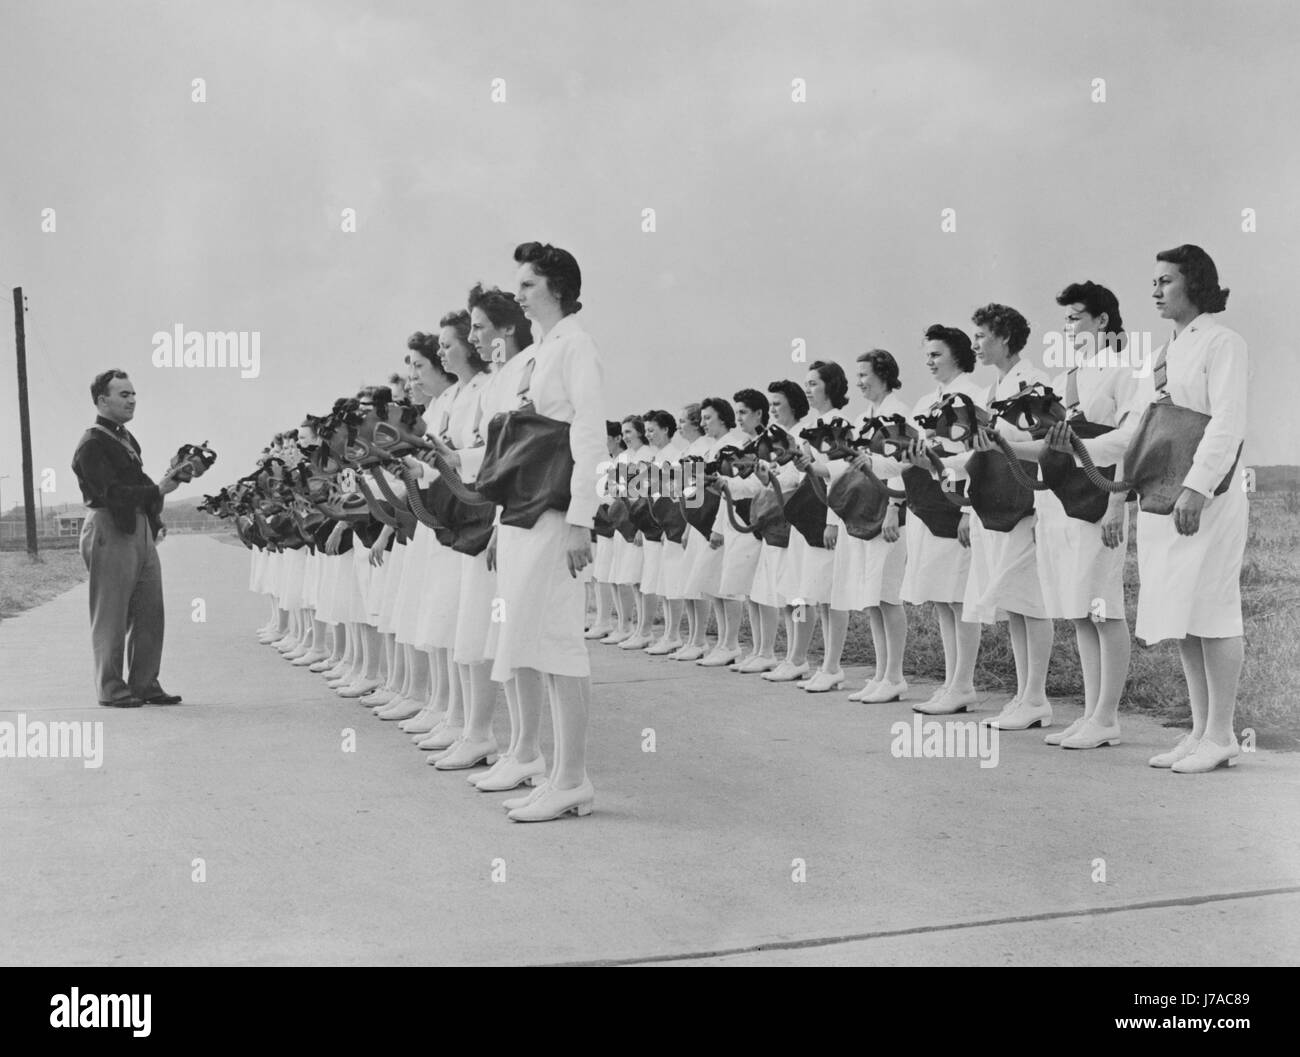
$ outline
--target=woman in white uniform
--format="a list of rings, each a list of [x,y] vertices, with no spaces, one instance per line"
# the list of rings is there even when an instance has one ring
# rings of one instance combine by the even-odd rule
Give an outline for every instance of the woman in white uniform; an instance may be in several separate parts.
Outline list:
[[[728,623],[728,613],[722,602],[722,576],[725,560],[725,548],[730,528],[725,509],[720,508],[708,540],[697,545],[687,586],[688,590],[698,592],[704,603],[705,625],[711,611],[717,626],[717,640],[714,648],[697,660],[697,664],[707,667],[725,667],[739,658],[741,652],[737,642],[740,606],[735,607],[737,622],[733,629]],[[750,438],[737,428],[734,409],[728,401],[719,397],[709,397],[701,402],[701,420],[704,431],[712,442],[706,453],[706,460],[715,460],[725,447],[741,448]],[[705,632],[700,634],[707,641]]]
[[[1034,542],[1035,517],[1032,512],[1007,531],[994,531],[985,526],[978,513],[970,519],[971,565],[963,608],[963,620],[988,624],[1007,619],[1017,675],[1017,692],[989,723],[1002,731],[1052,725],[1052,707],[1046,695],[1046,680],[1053,640],[1053,627],[1043,601]],[[996,368],[996,378],[986,397],[987,404],[1016,394],[1022,385],[1050,382],[1045,373],[1020,358],[1031,331],[1025,318],[1013,308],[992,303],[974,312],[973,346],[981,363]],[[995,429],[1012,443],[1031,440],[1028,433],[999,418]],[[972,441],[973,452],[993,452],[996,445],[977,430]],[[999,450],[992,458],[1004,458]]]
[[[655,541],[647,538],[643,530],[638,530],[633,546],[635,553],[637,577],[634,588],[638,618],[632,634],[617,645],[622,650],[643,650],[652,644],[651,631],[657,603],[657,587],[663,540]],[[635,415],[624,421],[624,430],[630,426],[639,427],[644,442],[632,458],[632,462],[648,466],[657,463],[667,439],[648,415],[656,413],[652,410],[647,416]],[[646,479],[640,475],[634,493],[628,496],[629,504],[635,503],[646,489]]]
[[[794,644],[792,609],[780,586],[788,548],[776,546],[763,541],[760,546],[751,588],[751,600],[758,612],[755,652],[750,658],[733,666],[732,671],[742,674],[764,673],[773,670],[781,663],[775,656],[775,644],[779,623],[784,615],[786,639],[786,660],[790,657]],[[809,408],[804,389],[794,381],[788,379],[771,382],[768,387],[770,424],[786,434],[791,450],[800,444],[796,429],[799,421],[807,416]],[[754,474],[760,486],[768,487],[774,475],[786,496],[798,485],[801,474],[793,463],[767,465],[760,463]]]
[[[1127,549],[1127,506],[1124,492],[1111,493],[1098,522],[1068,515],[1065,506],[1051,490],[1036,495],[1036,552],[1047,615],[1073,621],[1084,690],[1084,715],[1063,730],[1047,735],[1044,741],[1070,749],[1091,749],[1119,743],[1118,708],[1129,670],[1131,643],[1124,602],[1124,567]],[[1124,362],[1124,329],[1117,299],[1111,290],[1090,281],[1068,285],[1056,299],[1066,311],[1064,335],[1071,361],[1051,385],[1071,416],[1113,429],[1083,443],[1097,467],[1113,467],[1120,480],[1126,436],[1113,431],[1130,411],[1137,383],[1130,365]],[[1065,424],[1055,427],[1058,448],[1069,450]]]
[[[586,769],[587,731],[590,707],[590,668],[583,633],[586,571],[592,560],[590,533],[598,504],[597,467],[604,457],[603,369],[598,349],[579,321],[581,276],[577,261],[566,250],[528,242],[516,248],[518,300],[539,334],[528,396],[537,415],[569,424],[568,441],[573,464],[567,510],[545,509],[531,527],[508,524],[504,512],[494,540],[499,593],[506,617],[495,625],[493,679],[504,682],[525,669],[540,673],[550,699],[554,730],[555,758],[548,778],[527,797],[505,802],[512,820],[522,822],[547,821],[569,813],[589,814],[594,804],[594,790]]]
[[[410,684],[399,696],[424,707],[401,725],[421,749],[445,748],[450,746],[438,728],[461,693],[458,680],[450,679],[445,657],[427,649],[420,632],[426,586],[433,586],[428,577],[430,566],[442,550],[432,529],[420,522],[407,554],[395,604],[396,641],[410,648],[405,655]],[[430,435],[441,436],[449,429],[451,407],[460,390],[459,380],[441,364],[439,334],[418,332],[409,341],[411,368],[417,390],[427,405],[423,417]],[[404,461],[416,484],[430,471],[425,462],[409,456]]]
[[[642,608],[640,625],[633,637],[619,644],[619,648],[628,650],[658,648],[657,655],[669,653],[680,644],[680,638],[675,629],[670,636],[668,607],[664,592],[664,557],[668,547],[681,547],[670,542],[661,532],[658,540],[642,538],[643,566],[641,589]],[[676,420],[669,412],[652,409],[642,418],[648,446],[642,452],[642,460],[660,466],[676,460],[680,456],[681,446],[675,442]],[[651,479],[642,483],[642,495],[653,503],[660,493],[657,480]],[[657,641],[653,636],[654,615],[662,608],[664,618],[664,632]],[[675,642],[670,648],[663,646],[664,642]],[[652,488],[654,493],[645,495]]]
[[[796,682],[809,674],[807,654],[812,640],[815,620],[821,619],[824,638],[828,624],[834,560],[834,550],[811,545],[798,530],[792,529],[780,589],[793,607],[794,642],[787,660],[761,676],[766,680],[776,682]],[[803,429],[833,420],[848,403],[848,380],[841,366],[833,361],[817,361],[809,366],[804,385],[810,409],[809,415],[793,431],[797,438]],[[830,478],[826,457],[801,440],[802,448],[791,463],[801,474],[812,472],[825,479]]]
[[[505,754],[501,754],[492,728],[497,696],[487,638],[492,621],[503,615],[494,611],[498,582],[485,551],[475,556],[462,555],[461,587],[453,657],[461,676],[466,715],[464,733],[448,752],[434,761],[439,770],[460,770],[487,763],[491,770],[470,776],[471,785],[487,780],[489,790],[507,790],[544,773],[545,763],[539,752],[540,682],[536,680],[526,685],[527,724],[521,722],[518,688],[514,679],[504,682],[512,735]],[[479,424],[471,443],[447,454],[465,482],[473,484],[483,461],[488,424],[496,414],[515,407],[526,374],[533,365],[531,326],[512,295],[477,285],[469,293],[470,341],[481,361],[491,358],[495,367],[481,387],[476,418]],[[519,758],[521,736],[524,758]]]
[[[758,609],[751,599],[755,573],[762,546],[761,540],[752,533],[739,533],[724,512],[721,520],[724,539],[720,594],[726,627],[726,637],[721,646],[725,655],[735,655],[732,670],[755,661],[758,655],[760,638]],[[733,394],[738,432],[742,435],[744,444],[749,444],[768,426],[769,402],[760,391],[747,388]],[[747,477],[729,478],[728,486],[735,501],[754,500],[764,484],[752,473]],[[742,617],[748,613],[751,632],[751,650],[746,656],[738,644]]]
[[[463,554],[435,542],[435,549],[425,572],[418,635],[422,645],[430,652],[432,666],[443,670],[453,690],[444,720],[419,745],[434,750],[450,750],[465,733],[465,723],[474,676],[453,660],[465,562]],[[488,379],[487,364],[469,342],[470,313],[462,310],[448,313],[440,320],[439,356],[445,370],[458,376],[457,392],[451,404],[445,432],[435,439],[445,456],[478,444],[480,428],[485,428],[479,397]],[[426,479],[431,481],[437,472],[426,466]]]
[[[612,582],[614,586],[618,627],[600,642],[604,644],[619,645],[635,636],[640,620],[637,602],[642,570],[642,542],[639,535],[630,541],[617,531],[612,540]],[[643,452],[647,448],[643,420],[635,414],[622,418],[620,428],[624,449],[616,458],[616,462],[628,468],[643,460]],[[626,502],[632,499],[627,494],[625,477],[621,476],[615,487],[616,497]]]
[[[596,613],[591,627],[585,631],[584,638],[591,640],[601,640],[615,631],[615,587],[613,582],[614,536],[597,535],[594,545],[594,557],[592,578],[596,607]],[[603,478],[608,482],[607,471],[624,449],[621,434],[621,423],[606,420],[606,442],[609,459],[601,464],[600,471]],[[602,498],[605,504],[614,498],[607,482]]]
[[[687,641],[669,649],[665,655],[671,660],[692,661],[704,657],[706,647],[707,607],[697,591],[692,591],[689,585],[690,574],[699,544],[695,539],[704,540],[695,528],[688,526],[679,543],[669,545],[665,552],[663,573],[665,578],[664,593],[668,601],[668,624],[676,636],[684,612],[687,618]],[[677,418],[677,438],[686,445],[677,455],[677,462],[704,457],[713,441],[703,433],[701,421],[701,404],[693,402],[683,407]],[[660,655],[657,645],[646,652]]]
[[[1151,376],[1140,379],[1136,407],[1142,411],[1154,399],[1166,398],[1210,417],[1171,515],[1138,513],[1137,540],[1140,582],[1136,636],[1148,644],[1177,638],[1190,699],[1193,729],[1170,751],[1151,758],[1151,767],[1169,767],[1179,773],[1201,773],[1236,763],[1240,750],[1233,728],[1237,689],[1243,660],[1243,626],[1240,595],[1240,575],[1248,527],[1248,500],[1238,467],[1246,427],[1248,362],[1245,339],[1213,318],[1226,307],[1228,291],[1220,287],[1215,263],[1200,246],[1185,245],[1157,254],[1153,294],[1158,313],[1173,323],[1173,335]]]
[[[803,687],[807,692],[825,692],[840,686],[845,679],[840,663],[851,612],[867,610],[875,659],[875,675],[851,699],[872,704],[896,700],[908,689],[901,670],[907,635],[907,619],[900,592],[907,562],[907,551],[900,524],[901,499],[889,499],[880,535],[868,541],[851,536],[834,510],[828,512],[828,543],[834,553],[833,582],[825,634],[826,646],[821,668]],[[868,403],[860,430],[870,418],[908,413],[908,408],[894,393],[901,385],[898,365],[892,354],[882,349],[872,349],[857,356],[857,387]],[[901,491],[901,468],[894,459],[876,458],[864,453],[851,463],[838,459],[829,464],[832,481],[845,472],[858,473],[857,464],[869,466],[884,482]]]
[[[945,681],[926,702],[915,703],[912,710],[925,714],[950,714],[965,711],[978,701],[973,682],[981,635],[981,624],[963,620],[963,603],[970,567],[969,512],[956,519],[963,527],[951,538],[934,533],[915,508],[909,508],[906,527],[908,558],[901,593],[904,602],[916,605],[933,602],[944,653]],[[934,323],[925,332],[924,352],[927,368],[938,385],[915,404],[911,418],[924,415],[948,393],[962,393],[981,405],[988,389],[975,381],[972,374],[977,360],[968,335],[961,329]],[[959,454],[944,447],[942,442],[917,440],[908,453],[908,462],[928,474],[932,466],[923,454],[923,447],[934,444],[940,457]]]

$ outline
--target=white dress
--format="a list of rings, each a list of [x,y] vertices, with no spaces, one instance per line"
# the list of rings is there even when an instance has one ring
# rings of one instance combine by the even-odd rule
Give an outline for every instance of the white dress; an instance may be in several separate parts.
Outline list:
[[[594,545],[594,558],[592,568],[592,579],[600,583],[613,583],[613,576],[615,547],[614,540],[618,533],[613,536],[597,535]],[[608,482],[608,472],[612,464],[617,460],[613,456],[602,461],[597,468],[603,482],[601,498],[602,504],[607,504],[615,498],[612,488]]]
[[[691,530],[700,543],[692,541],[691,568],[687,578],[687,590],[692,597],[709,596],[722,598],[722,577],[728,533],[733,537],[737,535],[729,524],[724,500],[720,502],[712,532],[722,535],[723,545],[715,548],[698,532]],[[704,456],[706,460],[713,460],[723,448],[729,446],[742,447],[749,439],[742,431],[734,428],[719,438],[710,438]]]
[[[978,516],[972,510],[970,520],[971,565],[963,605],[963,619],[974,622],[993,623],[1007,619],[1007,612],[1034,618],[1047,618],[1039,579],[1034,537],[1035,515],[1023,518],[1009,533],[985,529]],[[998,381],[993,384],[985,402],[1007,398],[1018,391],[1021,384],[1050,383],[1044,372],[1021,359]],[[1029,441],[1029,434],[999,419],[995,428],[1011,441]]]
[[[883,604],[901,604],[900,592],[907,564],[907,538],[902,534],[892,543],[885,540],[883,534],[869,541],[849,535],[840,517],[828,509],[827,524],[838,528],[836,544],[833,550],[833,581],[829,603],[832,609],[853,612]],[[874,457],[872,470],[893,489],[901,490],[901,466],[892,458]],[[868,408],[866,417],[907,414],[909,408],[891,391],[879,404]],[[828,462],[832,484],[846,472],[858,473],[844,459]]]
[[[425,645],[418,636],[426,573],[433,555],[439,548],[433,530],[419,522],[403,560],[402,575],[394,602],[393,622],[398,642],[417,647]],[[433,426],[438,436],[446,431],[450,416],[450,408],[459,390],[459,383],[455,383],[440,394],[429,407],[423,419]],[[415,475],[417,482],[425,471],[422,465],[420,474]]]
[[[789,548],[774,546],[765,542],[761,542],[753,576],[750,599],[757,605],[778,608],[788,605],[788,599],[781,591],[780,586]],[[799,485],[802,475],[791,462],[779,467],[772,463],[770,468],[775,474],[785,497]],[[772,423],[797,440],[797,425],[792,431],[776,423]],[[791,538],[798,533],[791,529]]]
[[[453,658],[458,665],[480,663],[490,658],[487,649],[489,627],[493,619],[494,600],[497,596],[497,575],[489,568],[485,551],[476,556],[460,555],[461,573]],[[518,403],[518,392],[523,373],[534,360],[533,346],[518,353],[488,376],[479,393],[479,434],[485,440],[489,422],[496,413],[514,408]],[[460,448],[462,480],[471,483],[476,480],[486,449],[483,445],[467,445]],[[462,434],[457,416],[453,414],[452,441],[475,439]]]
[[[442,546],[435,538],[425,570],[416,642],[427,649],[452,649],[455,645],[461,593],[461,580],[464,570],[463,556],[452,548]],[[479,396],[490,375],[479,371],[472,378],[458,382],[456,395],[451,402],[444,433],[453,449],[468,448],[473,444],[476,428],[487,428],[479,418]],[[438,475],[435,469],[426,466],[426,480],[433,480]]]
[[[494,658],[492,679],[506,682],[517,668],[532,668],[544,673],[580,677],[591,675],[587,647],[583,636],[589,566],[574,577],[567,564],[567,544],[572,526],[590,530],[599,501],[597,465],[607,457],[604,409],[603,368],[598,348],[574,314],[562,318],[535,346],[536,364],[529,392],[537,414],[571,423],[569,438],[574,465],[570,484],[571,498],[567,512],[546,510],[530,529],[502,524],[498,528],[498,592],[502,605],[502,619],[490,625],[488,651]]]
[[[779,591],[792,605],[829,603],[833,581],[834,551],[809,544],[798,530],[792,527],[787,555],[778,587]],[[789,431],[799,441],[801,431],[822,422],[828,422],[837,417],[846,418],[846,412],[833,408],[823,413],[811,414]],[[813,451],[813,460],[824,464],[826,460],[822,453]],[[801,472],[793,485],[798,488],[803,476]],[[789,499],[792,490],[787,490],[784,495]]]
[[[643,570],[643,548],[635,543],[624,538],[620,531],[612,538],[613,548],[612,567],[613,577],[612,582],[621,585],[637,585],[641,583]],[[616,461],[629,465],[639,462],[650,461],[649,454],[652,450],[647,444],[633,451],[629,449],[619,453]],[[631,497],[624,495],[623,500],[630,502]]]
[[[762,541],[751,533],[740,533],[731,524],[724,506],[720,512],[721,530],[724,540],[719,597],[732,600],[749,598],[752,591],[754,578],[762,547]],[[746,478],[732,478],[728,481],[732,496],[737,502],[743,499],[754,499],[763,487],[753,474]],[[752,441],[752,436],[736,430],[741,439],[736,446],[742,446]]]
[[[707,541],[696,529],[688,525],[679,543],[666,542],[661,569],[662,594],[669,599],[696,600],[700,598],[699,591],[692,591],[689,585],[691,569],[702,548],[707,547]],[[689,443],[676,457],[679,461],[689,457],[705,458],[713,443],[713,439],[702,435]]]
[[[1136,636],[1147,644],[1193,635],[1210,639],[1243,635],[1240,576],[1248,528],[1248,500],[1239,464],[1227,489],[1220,497],[1212,494],[1233,466],[1246,432],[1248,368],[1247,346],[1243,338],[1208,314],[1201,314],[1168,344],[1167,358],[1167,390],[1175,403],[1211,416],[1184,485],[1208,497],[1202,509],[1198,531],[1192,536],[1179,536],[1172,515],[1138,513],[1137,542],[1140,582]],[[1155,397],[1153,377],[1140,378],[1135,406],[1139,412]]]
[[[1039,578],[1047,615],[1054,618],[1083,619],[1101,613],[1103,619],[1125,619],[1123,574],[1127,550],[1127,515],[1124,519],[1123,540],[1112,549],[1103,543],[1101,525],[1070,517],[1052,491],[1040,491],[1035,496],[1036,527],[1035,534]],[[1129,365],[1105,366],[1104,357],[1079,366],[1074,375],[1081,412],[1090,423],[1115,426],[1129,413],[1137,384]],[[1122,481],[1122,458],[1128,437],[1112,432],[1084,442],[1097,467],[1117,466],[1117,476]],[[1068,371],[1051,383],[1054,392],[1066,400]]]
[[[970,551],[955,538],[949,539],[936,536],[914,512],[909,510],[906,527],[908,558],[900,593],[904,601],[914,604],[929,602],[960,603],[964,599],[970,567]],[[925,414],[948,392],[964,393],[981,406],[987,394],[987,386],[980,385],[970,373],[963,372],[921,399],[913,408],[913,418]]]

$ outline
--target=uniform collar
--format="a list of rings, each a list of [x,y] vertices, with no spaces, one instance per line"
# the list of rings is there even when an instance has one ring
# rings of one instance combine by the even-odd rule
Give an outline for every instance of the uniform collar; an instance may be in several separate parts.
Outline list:
[[[563,337],[570,334],[582,332],[583,328],[577,318],[577,313],[572,313],[562,317],[547,333],[542,340],[543,344],[557,338]]]
[[[125,426],[114,422],[101,415],[97,415],[96,423],[106,428],[118,436],[124,438],[128,435]]]

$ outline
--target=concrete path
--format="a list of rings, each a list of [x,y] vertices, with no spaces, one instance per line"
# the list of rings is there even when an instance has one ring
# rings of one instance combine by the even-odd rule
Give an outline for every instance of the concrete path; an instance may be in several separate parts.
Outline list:
[[[0,626],[0,722],[102,721],[102,767],[74,759],[0,758],[0,950],[2,964],[360,964],[637,962],[715,964],[1296,964],[1300,950],[1300,756],[1258,751],[1232,771],[1184,777],[1144,765],[1177,736],[1149,719],[1125,718],[1123,746],[1084,753],[1049,748],[1035,732],[1002,735],[995,768],[973,758],[895,758],[890,725],[913,718],[907,703],[872,706],[595,646],[591,758],[597,812],[537,826],[509,823],[499,805],[507,794],[480,794],[459,775],[436,772],[406,736],[254,640],[265,602],[247,591],[247,553],[204,537],[171,537],[162,548],[169,620],[163,682],[185,705],[124,711],[97,707],[91,687],[86,585]],[[207,623],[190,621],[193,599],[205,600]],[[356,730],[356,752],[342,752],[344,730]],[[652,729],[656,752],[642,751]]]

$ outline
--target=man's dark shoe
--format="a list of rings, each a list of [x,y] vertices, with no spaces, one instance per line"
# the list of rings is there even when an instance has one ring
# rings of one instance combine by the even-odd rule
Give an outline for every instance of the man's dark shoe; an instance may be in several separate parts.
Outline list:
[[[141,707],[145,702],[138,698],[130,697],[132,698],[121,699],[110,701],[100,701],[99,704],[104,707],[123,708],[130,708]]]
[[[173,705],[182,703],[182,697],[179,695],[172,695],[163,693],[143,699],[145,704],[156,705]]]

